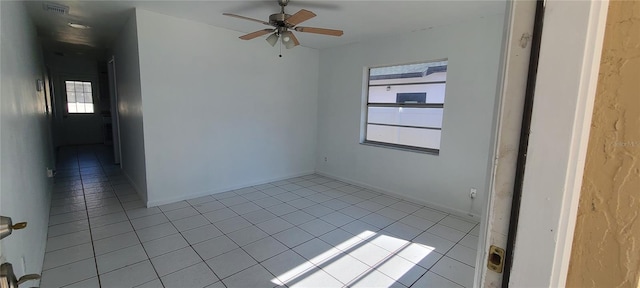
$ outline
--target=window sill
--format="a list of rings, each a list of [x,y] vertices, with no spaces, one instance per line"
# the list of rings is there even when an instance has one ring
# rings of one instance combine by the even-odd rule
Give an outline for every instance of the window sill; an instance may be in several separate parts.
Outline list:
[[[368,141],[363,141],[358,144],[368,146],[377,147],[403,151],[430,155],[439,156],[439,150],[437,149],[423,148],[407,146],[391,144],[387,143]]]

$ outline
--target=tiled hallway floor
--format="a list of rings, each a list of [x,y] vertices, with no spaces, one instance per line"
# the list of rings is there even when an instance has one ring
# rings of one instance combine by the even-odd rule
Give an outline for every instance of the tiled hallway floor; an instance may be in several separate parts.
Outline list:
[[[323,287],[470,287],[473,283],[478,225],[442,212],[318,175],[305,176],[198,198],[153,208],[146,208],[117,166],[109,164],[109,151],[104,147],[68,147],[60,153],[51,210],[48,237],[41,287]]]

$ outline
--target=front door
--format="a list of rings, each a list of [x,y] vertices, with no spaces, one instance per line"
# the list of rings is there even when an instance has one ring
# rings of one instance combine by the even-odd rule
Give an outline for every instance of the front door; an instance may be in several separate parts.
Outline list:
[[[56,116],[57,131],[59,136],[57,140],[56,146],[77,145],[94,144],[103,143],[103,130],[101,110],[100,110],[98,82],[94,77],[89,77],[66,75],[58,75],[56,78],[56,85],[54,86],[56,98],[56,107],[57,111]]]

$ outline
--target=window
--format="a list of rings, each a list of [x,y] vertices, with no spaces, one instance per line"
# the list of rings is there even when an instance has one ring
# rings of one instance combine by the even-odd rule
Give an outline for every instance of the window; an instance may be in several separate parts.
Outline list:
[[[73,81],[65,81],[66,89],[66,93],[67,105],[68,113],[72,114],[87,113],[93,113],[94,109],[92,93],[92,87],[91,82]]]
[[[440,151],[441,134],[445,95],[447,61],[434,62],[371,68],[368,73],[368,92],[367,97],[365,135],[364,143],[436,153]]]

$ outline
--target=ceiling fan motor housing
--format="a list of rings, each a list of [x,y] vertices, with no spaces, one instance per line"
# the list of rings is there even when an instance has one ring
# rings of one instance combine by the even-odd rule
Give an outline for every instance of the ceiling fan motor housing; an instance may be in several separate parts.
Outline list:
[[[290,25],[284,21],[288,18],[292,16],[291,15],[284,13],[277,13],[269,16],[269,23],[273,26],[279,28],[290,28],[294,25]]]

